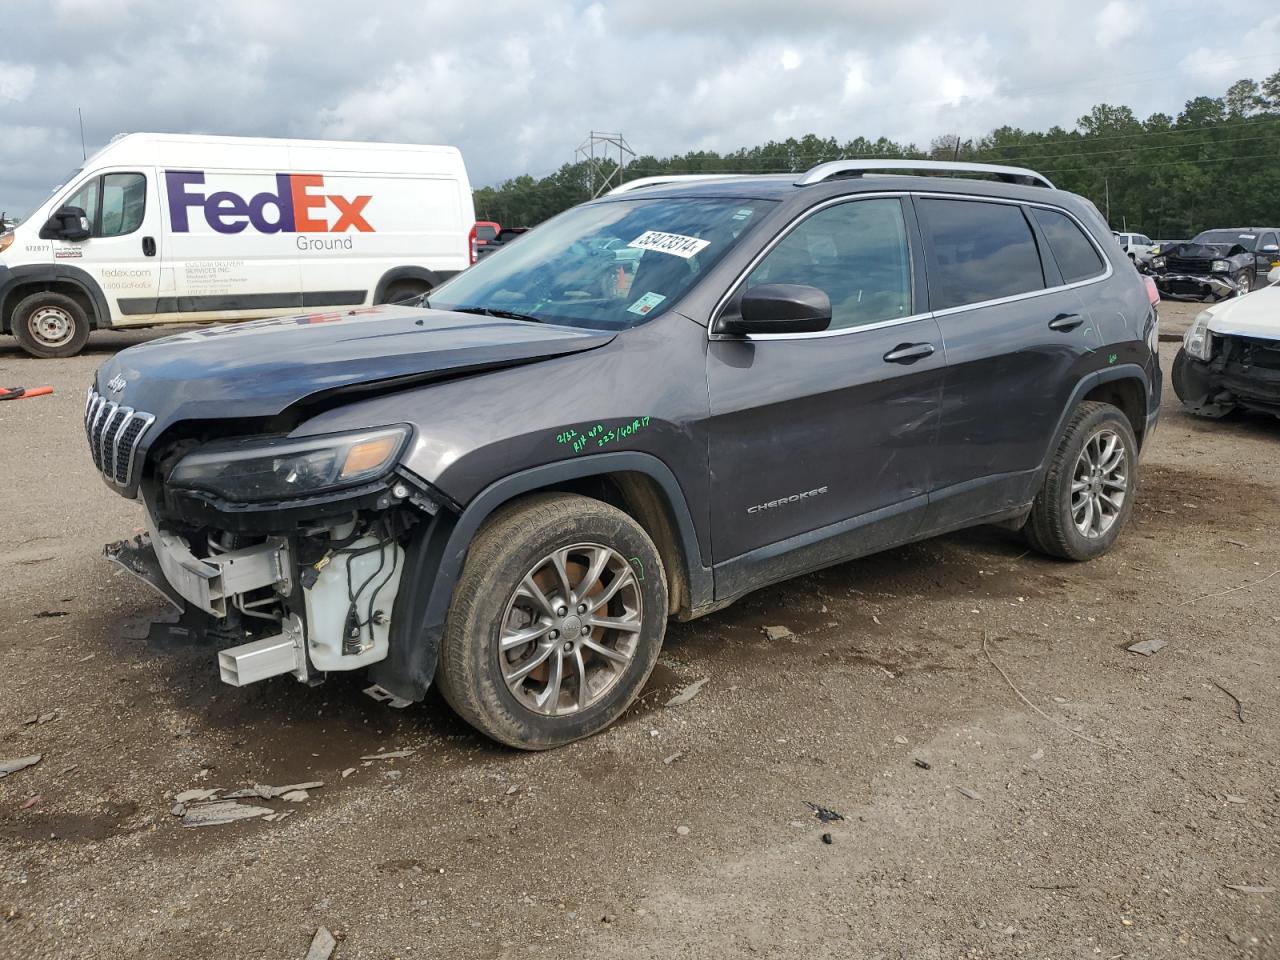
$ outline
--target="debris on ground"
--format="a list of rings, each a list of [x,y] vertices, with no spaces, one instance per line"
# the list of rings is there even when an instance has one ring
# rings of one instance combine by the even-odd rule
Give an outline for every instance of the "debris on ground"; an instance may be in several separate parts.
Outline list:
[[[356,772],[356,768],[353,767],[344,769],[341,773],[342,778],[346,778]]]
[[[666,765],[670,765],[685,755],[683,751],[678,751],[666,757],[661,761]]]
[[[219,789],[190,789],[177,794],[174,798],[175,803],[183,804],[197,802],[212,799],[219,793]]]
[[[904,736],[900,735],[896,735],[894,738],[894,743],[900,745],[908,745],[909,743],[908,739]]]
[[[1249,800],[1245,797],[1232,794],[1226,794],[1224,797],[1225,802],[1235,804],[1246,804]]]
[[[271,808],[240,803],[233,800],[223,800],[194,805],[185,809],[181,822],[183,827],[200,827],[218,825],[270,815],[274,813]]]
[[[1126,647],[1127,651],[1139,654],[1143,656],[1151,656],[1163,648],[1168,645],[1168,641],[1154,638],[1137,642]]]
[[[60,714],[58,710],[54,710],[45,713],[33,715],[23,720],[23,724],[28,726],[33,725],[41,725],[50,722],[59,718]]]
[[[329,960],[336,947],[336,940],[326,927],[318,927],[304,960]]]
[[[0,779],[24,769],[35,765],[42,760],[42,754],[38,754],[7,761],[0,761]]]
[[[511,784],[505,792],[505,795],[510,796],[516,795],[521,789],[519,784]]]
[[[20,805],[19,810],[25,810],[30,809],[40,802],[44,798],[39,794],[35,794],[27,799],[25,802]]]
[[[416,748],[394,751],[390,751],[361,756],[360,759],[366,761],[370,761],[405,758],[413,755],[417,752]]]
[[[1039,748],[1030,756],[1030,760],[1034,761],[1038,761],[1044,758],[1045,752],[1043,748]]]
[[[665,707],[671,707],[680,706],[688,703],[698,695],[709,680],[709,677],[703,677],[689,684],[677,693],[665,703]]]
[[[823,834],[821,838],[823,843],[827,845],[831,845],[834,843],[833,836],[831,833],[828,832]]]
[[[309,799],[310,795],[306,789],[296,789],[280,795],[280,798],[288,802],[302,802]]]
[[[961,786],[955,788],[959,793],[968,798],[974,800],[981,800],[982,796],[977,792],[971,789]]]
[[[1211,679],[1210,683],[1231,698],[1234,702],[1236,706],[1236,713],[1238,721],[1242,724],[1246,723],[1244,712],[1244,706],[1243,702],[1237,695],[1217,681]]]
[[[1224,884],[1224,888],[1247,894],[1269,894],[1277,892],[1277,888],[1272,886],[1262,886],[1229,884]]]
[[[793,632],[785,626],[777,625],[779,626],[765,626],[763,629],[767,640],[772,642],[789,639],[795,636]]]
[[[827,823],[838,821],[842,821],[845,819],[843,815],[831,809],[816,804],[809,801],[803,801],[813,812],[815,816],[822,822]]]
[[[676,834],[680,836],[688,836],[691,831],[689,827],[685,825],[680,825],[675,828]]]
[[[324,782],[320,781],[309,782],[278,786],[255,784],[251,787],[239,789],[222,793],[222,799],[237,799],[256,798],[264,800],[270,800],[283,797],[288,793],[313,790],[324,786]]]
[[[930,770],[932,765],[928,762],[919,758],[915,758],[913,761],[914,765],[919,768],[925,770]]]

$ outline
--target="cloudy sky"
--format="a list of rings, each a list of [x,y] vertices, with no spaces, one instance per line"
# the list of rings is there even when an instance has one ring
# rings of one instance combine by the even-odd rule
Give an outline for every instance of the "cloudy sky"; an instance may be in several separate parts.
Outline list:
[[[590,129],[621,131],[639,153],[662,155],[700,148],[728,149],[792,135],[883,136],[925,144],[938,133],[977,135],[1004,123],[1031,128],[1072,124],[1097,101],[1131,104],[1142,117],[1157,110],[1176,114],[1187,97],[1219,93],[1241,76],[1258,79],[1280,68],[1280,14],[1263,15],[1267,3],[1243,4],[1237,17],[1200,0],[973,0],[963,3],[916,0],[597,0],[224,0],[4,0],[0,41],[0,207],[23,212],[81,162],[76,107],[83,108],[89,152],[120,132],[151,131],[410,141],[459,145],[476,186],[521,173],[545,174],[569,159]]]

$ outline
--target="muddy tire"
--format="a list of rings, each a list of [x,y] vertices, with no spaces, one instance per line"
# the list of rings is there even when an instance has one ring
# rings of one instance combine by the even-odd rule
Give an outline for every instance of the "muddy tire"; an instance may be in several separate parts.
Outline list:
[[[1137,442],[1128,419],[1118,408],[1106,403],[1084,401],[1073,413],[1051,461],[1023,533],[1032,547],[1051,556],[1077,561],[1092,559],[1110,549],[1132,513],[1137,484]]]
[[[441,644],[437,683],[446,700],[461,717],[485,735],[504,744],[526,750],[550,749],[595,734],[612,724],[634,700],[651,673],[661,647],[667,621],[667,586],[656,548],[644,530],[628,515],[605,503],[578,495],[546,494],[523,499],[496,512],[474,539],[454,594]]]
[[[28,296],[16,304],[11,321],[11,331],[21,348],[31,355],[41,359],[64,358],[79,354],[87,343],[90,331],[90,320],[81,305],[68,296],[53,292],[42,291]]]

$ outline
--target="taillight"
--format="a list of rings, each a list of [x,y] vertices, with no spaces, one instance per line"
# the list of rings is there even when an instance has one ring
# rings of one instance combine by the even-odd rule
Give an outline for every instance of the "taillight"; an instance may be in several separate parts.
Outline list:
[[[1158,304],[1161,299],[1158,288],[1153,278],[1149,276],[1143,276],[1144,281],[1150,302],[1153,306]]]
[[[469,258],[470,264],[475,264],[478,260],[478,247],[477,228],[474,224],[470,231],[468,240]]]

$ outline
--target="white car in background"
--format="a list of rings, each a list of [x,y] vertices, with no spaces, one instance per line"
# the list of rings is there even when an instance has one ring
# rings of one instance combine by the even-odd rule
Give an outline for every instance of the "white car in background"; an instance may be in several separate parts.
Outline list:
[[[1133,261],[1149,262],[1157,252],[1158,248],[1154,241],[1142,234],[1117,232],[1112,232],[1122,248]]]
[[[1247,295],[1221,301],[1198,314],[1185,336],[1173,365],[1172,382],[1179,399],[1195,415],[1218,419],[1239,408],[1280,415],[1280,267],[1274,267],[1267,276],[1268,285]]]

